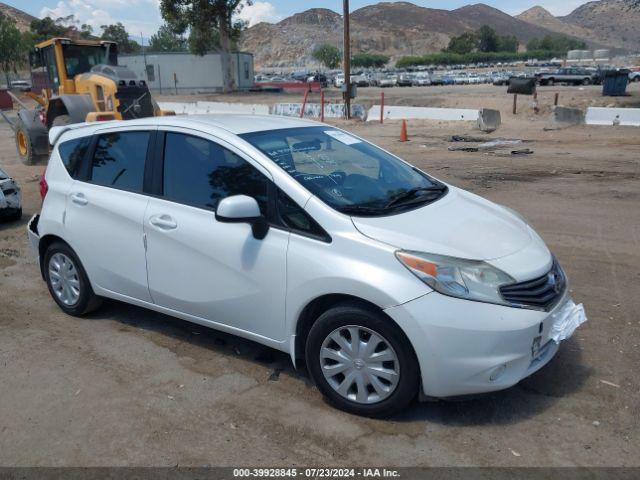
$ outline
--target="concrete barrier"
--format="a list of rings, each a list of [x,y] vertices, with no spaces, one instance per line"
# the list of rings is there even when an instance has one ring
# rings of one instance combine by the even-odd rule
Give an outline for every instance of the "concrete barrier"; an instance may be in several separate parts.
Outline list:
[[[478,120],[478,127],[481,131],[485,132],[490,133],[496,130],[501,124],[501,115],[500,111],[491,109],[481,109],[479,113]]]
[[[159,102],[160,108],[164,110],[171,110],[178,114],[216,114],[225,113],[269,115],[269,106],[260,104],[249,104],[199,101],[197,102]]]
[[[591,107],[587,110],[586,119],[586,123],[589,125],[606,125],[610,126],[614,125],[629,126],[640,126],[640,108],[615,108]]]
[[[556,126],[561,127],[567,127],[577,125],[581,125],[585,123],[585,115],[584,111],[580,109],[556,106],[553,111],[552,117],[552,121]]]
[[[280,103],[274,105],[271,111],[273,115],[300,117],[302,107],[302,103]],[[325,104],[325,108],[324,112],[325,118],[344,118],[344,104]],[[305,107],[304,116],[306,117],[319,118],[321,111],[321,104],[317,103],[307,103]],[[356,104],[351,106],[352,117],[359,118],[364,120],[367,113],[363,105]]]
[[[479,110],[467,109],[441,108],[415,107],[395,106],[384,106],[384,119],[392,120],[413,119],[420,119],[446,121],[471,121],[476,122],[479,117]],[[368,111],[368,121],[380,120],[381,105],[375,105]]]

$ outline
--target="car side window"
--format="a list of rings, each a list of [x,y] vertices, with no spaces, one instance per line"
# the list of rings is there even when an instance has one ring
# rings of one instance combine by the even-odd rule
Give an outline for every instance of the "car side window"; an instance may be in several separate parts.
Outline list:
[[[331,239],[324,229],[301,207],[287,195],[279,189],[277,191],[277,213],[280,223],[285,227],[296,233],[327,241]]]
[[[71,140],[61,143],[58,148],[58,152],[65,167],[72,178],[76,179],[80,176],[83,162],[91,142],[91,137],[85,137]]]
[[[233,195],[246,195],[256,199],[263,215],[267,215],[268,193],[268,178],[239,156],[215,143],[202,138],[179,133],[167,132],[165,137],[163,179],[163,195],[167,199],[201,208],[215,210],[220,200]]]
[[[92,161],[91,182],[95,184],[115,188],[137,192],[142,192],[143,188],[145,164],[151,132],[134,131],[130,132],[118,132],[99,135]]]

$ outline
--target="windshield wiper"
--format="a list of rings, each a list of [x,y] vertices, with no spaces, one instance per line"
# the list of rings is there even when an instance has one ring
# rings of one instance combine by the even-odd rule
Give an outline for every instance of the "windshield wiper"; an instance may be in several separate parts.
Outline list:
[[[441,193],[447,190],[447,186],[434,186],[430,187],[419,187],[408,190],[397,195],[390,200],[385,206],[385,208],[389,208],[405,202],[412,199],[417,197],[419,198],[425,195],[418,195],[421,194],[431,193],[434,194]]]
[[[361,214],[365,216],[373,216],[380,215],[385,213],[385,208],[370,207],[358,205],[346,205],[344,206],[338,207],[339,211],[348,215],[356,215]]]

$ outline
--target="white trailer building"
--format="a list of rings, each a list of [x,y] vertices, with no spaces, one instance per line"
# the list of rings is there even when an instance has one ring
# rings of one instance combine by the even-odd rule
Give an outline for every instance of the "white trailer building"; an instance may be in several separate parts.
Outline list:
[[[217,92],[223,89],[222,63],[220,53],[210,53],[200,56],[185,52],[148,52],[144,54],[119,55],[119,64],[129,68],[140,78],[147,82],[152,92],[168,94],[184,94],[204,92]],[[250,89],[254,83],[254,67],[252,54],[243,52],[235,52],[230,54],[235,88],[242,90]]]

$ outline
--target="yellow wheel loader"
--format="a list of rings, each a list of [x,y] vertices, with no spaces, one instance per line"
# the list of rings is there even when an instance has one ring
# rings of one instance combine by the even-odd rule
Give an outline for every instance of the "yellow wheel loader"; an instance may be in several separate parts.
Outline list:
[[[18,119],[13,125],[18,153],[22,163],[31,164],[49,153],[48,131],[51,127],[83,122],[130,119],[172,114],[161,111],[153,100],[145,81],[137,78],[131,70],[118,64],[117,44],[109,41],[75,40],[64,38],[55,38],[38,44],[30,54],[32,89],[27,94],[39,104],[36,109],[22,108],[18,113]]]

